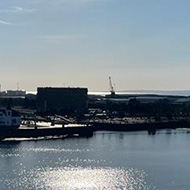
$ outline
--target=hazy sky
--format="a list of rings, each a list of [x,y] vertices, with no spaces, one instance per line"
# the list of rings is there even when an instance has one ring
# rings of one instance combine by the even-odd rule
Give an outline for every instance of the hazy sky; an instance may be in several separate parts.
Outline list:
[[[2,89],[16,89],[16,84],[20,83],[20,88],[28,90],[36,90],[37,86],[84,86],[88,87],[90,91],[107,90],[109,89],[108,77],[111,76],[117,90],[148,89],[172,90],[190,89],[190,0],[5,0],[0,2],[0,65],[1,69],[0,82]]]

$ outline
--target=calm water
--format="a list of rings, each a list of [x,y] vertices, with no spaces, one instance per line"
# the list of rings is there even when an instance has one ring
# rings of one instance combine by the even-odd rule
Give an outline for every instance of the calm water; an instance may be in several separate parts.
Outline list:
[[[165,190],[177,190],[181,189],[186,190],[190,190],[190,182],[189,178],[190,170],[190,132],[183,130],[174,131],[160,131],[154,136],[149,135],[145,132],[122,133],[118,132],[96,132],[92,138],[80,138],[60,140],[33,141],[11,142],[4,142],[0,144],[0,190],[11,189],[45,189],[49,190],[56,189],[114,189],[141,190],[152,190],[156,189]]]

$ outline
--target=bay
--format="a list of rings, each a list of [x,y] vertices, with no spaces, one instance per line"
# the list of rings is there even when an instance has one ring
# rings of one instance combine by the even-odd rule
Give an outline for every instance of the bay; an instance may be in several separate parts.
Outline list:
[[[9,141],[0,143],[0,190],[13,189],[57,189],[114,189],[141,190],[152,190],[156,189],[165,190],[177,190],[181,189],[186,190],[190,189],[189,173],[190,169],[190,153],[189,149],[190,145],[190,134],[188,130],[163,130],[157,131],[156,135],[148,135],[147,131],[137,132],[96,132],[92,138],[77,138],[50,140],[30,141]]]

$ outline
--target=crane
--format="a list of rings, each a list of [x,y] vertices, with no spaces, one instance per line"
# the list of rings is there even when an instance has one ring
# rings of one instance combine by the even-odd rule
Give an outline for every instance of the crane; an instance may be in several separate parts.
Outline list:
[[[109,78],[110,89],[111,95],[115,95],[115,91],[112,84],[111,77],[109,77]]]

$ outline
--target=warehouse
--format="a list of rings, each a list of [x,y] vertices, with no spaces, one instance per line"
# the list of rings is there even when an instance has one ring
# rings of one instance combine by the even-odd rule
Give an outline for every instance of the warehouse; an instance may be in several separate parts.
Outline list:
[[[53,88],[49,87],[43,88],[39,87],[37,90],[37,94],[38,110],[40,112],[61,113],[69,114],[70,113],[84,113],[87,108],[87,95],[88,89],[86,88]]]

